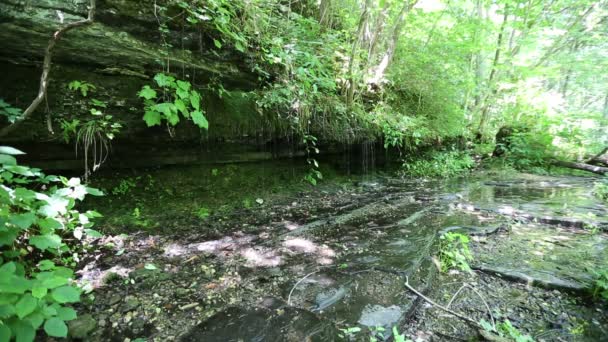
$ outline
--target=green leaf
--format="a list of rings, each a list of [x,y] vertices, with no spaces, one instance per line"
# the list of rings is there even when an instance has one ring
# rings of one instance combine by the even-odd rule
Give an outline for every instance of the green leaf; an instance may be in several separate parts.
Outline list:
[[[38,263],[38,267],[41,271],[45,271],[54,269],[55,267],[55,263],[50,260],[45,260],[47,259],[43,260]]]
[[[17,316],[21,319],[28,315],[34,311],[38,304],[38,300],[31,295],[30,294],[26,294],[16,303],[15,307]]]
[[[9,327],[7,325],[0,323],[0,342],[9,342],[11,338],[11,331]]]
[[[197,126],[201,128],[208,129],[208,122],[207,120],[201,111],[197,110],[191,113],[191,117],[193,121]]]
[[[43,235],[32,236],[29,240],[30,244],[41,250],[46,250],[50,248],[57,248],[62,245],[62,241],[61,237],[55,234],[47,234]]]
[[[103,196],[104,194],[101,190],[94,188],[89,187],[85,187],[86,193],[91,195],[94,196]]]
[[[45,287],[33,287],[32,290],[32,296],[36,298],[41,299],[48,293],[48,289]]]
[[[222,46],[221,42],[215,39],[214,40],[214,45],[219,49],[223,48],[222,47]]]
[[[50,336],[55,337],[67,337],[68,328],[64,321],[58,318],[54,317],[47,320],[44,325],[44,329],[46,333]]]
[[[150,87],[150,86],[147,85],[143,87],[137,95],[147,100],[149,100],[153,99],[157,97],[157,94],[155,90]]]
[[[201,98],[199,93],[193,90],[194,91],[191,91],[190,99],[192,107],[196,110],[200,110],[200,102]]]
[[[73,308],[67,307],[61,307],[57,309],[57,317],[64,321],[69,321],[74,319],[77,318],[77,314],[75,310]]]
[[[53,290],[51,295],[53,299],[60,303],[74,303],[80,301],[80,291],[73,287],[69,286],[63,286]]]
[[[185,103],[180,99],[176,99],[174,102],[176,108],[185,115],[186,115],[187,111]]]
[[[100,238],[104,236],[99,232],[95,230],[91,229],[86,229],[84,230],[87,235],[88,236],[92,238]]]
[[[175,78],[171,77],[162,73],[160,73],[155,75],[154,79],[159,86],[162,87],[168,87],[175,86]]]
[[[44,321],[44,316],[39,312],[35,312],[33,313],[27,317],[26,317],[24,321],[28,322],[33,328],[37,330],[42,324]]]
[[[19,150],[9,146],[0,146],[0,154],[13,155],[24,155],[25,153]]]
[[[38,221],[38,226],[43,229],[48,230],[53,230],[63,228],[62,223],[53,218],[46,218]]]
[[[28,213],[21,214],[17,215],[13,215],[10,219],[9,222],[24,230],[29,228],[36,220],[36,216],[34,213],[30,212]]]
[[[190,82],[178,80],[177,83],[178,88],[187,91],[189,91],[191,86]]]
[[[146,111],[144,116],[143,119],[146,123],[148,127],[151,127],[156,125],[160,125],[161,121],[161,116],[159,112],[150,110]]]
[[[143,267],[147,270],[155,270],[158,268],[153,264],[147,264]]]
[[[0,319],[3,319],[8,318],[15,315],[16,310],[14,306],[9,304],[7,305],[0,305]]]
[[[161,113],[167,118],[171,117],[173,114],[177,112],[177,110],[176,106],[172,103],[160,103],[153,106],[152,109]]]
[[[31,325],[20,321],[15,322],[15,324],[11,325],[11,329],[16,337],[16,342],[32,342],[35,337],[35,329]]]
[[[0,154],[0,164],[12,165],[16,165],[17,164],[17,160],[13,156],[5,154]]]

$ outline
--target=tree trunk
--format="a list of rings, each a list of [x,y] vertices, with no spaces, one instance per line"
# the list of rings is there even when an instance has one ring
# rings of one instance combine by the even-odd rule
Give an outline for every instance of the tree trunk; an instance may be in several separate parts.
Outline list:
[[[44,58],[38,93],[36,97],[23,113],[20,118],[13,123],[1,129],[0,130],[0,137],[3,137],[7,135],[17,128],[20,124],[31,116],[35,111],[46,96],[49,80],[49,76],[52,65],[52,58],[53,50],[56,44],[66,32],[81,26],[90,25],[94,20],[96,8],[96,0],[90,0],[88,15],[87,19],[80,20],[66,25],[55,32],[52,36],[46,48]]]
[[[604,167],[592,165],[584,163],[553,160],[552,164],[557,166],[586,171],[601,175],[605,175],[608,174],[608,167]]]
[[[371,4],[371,0],[366,0],[364,6],[363,10],[360,17],[357,30],[357,34],[353,43],[350,56],[348,73],[348,77],[346,98],[346,102],[349,107],[353,103],[354,96],[356,86],[356,82],[354,74],[354,70],[357,52],[359,44],[363,39],[364,30],[368,19],[369,13],[369,8]]]
[[[383,77],[394,55],[399,39],[400,35],[405,19],[405,17],[414,6],[417,1],[405,1],[403,6],[399,13],[392,31],[392,36],[388,43],[387,50],[384,55],[382,59],[376,68],[371,79],[367,82],[373,84],[378,84]]]
[[[497,74],[498,70],[498,65],[500,62],[500,57],[502,49],[503,41],[505,33],[508,20],[509,12],[507,4],[504,9],[504,14],[502,23],[498,34],[496,48],[491,71],[488,80],[487,86],[490,87],[492,93],[495,94],[497,91],[493,84]],[[478,130],[478,136],[481,137],[483,136],[483,131],[488,115],[490,107],[489,101],[491,97],[489,93],[485,98],[483,106],[479,125]]]
[[[596,165],[600,164],[601,165],[608,166],[608,147],[606,147],[599,153],[590,159],[587,163]]]

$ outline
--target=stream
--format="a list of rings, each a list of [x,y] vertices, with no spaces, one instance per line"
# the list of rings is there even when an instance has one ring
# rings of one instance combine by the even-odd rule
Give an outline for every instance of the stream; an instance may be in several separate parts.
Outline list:
[[[90,340],[207,341],[292,341],[377,340],[393,340],[393,327],[413,340],[428,341],[468,340],[479,335],[476,330],[421,300],[404,286],[405,281],[428,297],[477,321],[508,321],[538,341],[595,341],[608,339],[608,319],[601,303],[590,298],[594,271],[608,263],[608,208],[592,196],[593,178],[559,177],[485,172],[451,180],[407,180],[384,173],[335,176],[314,187],[301,183],[299,174],[286,166],[271,169],[272,177],[279,178],[276,191],[253,194],[251,200],[237,198],[240,208],[209,210],[209,215],[192,215],[195,207],[184,209],[203,188],[201,173],[228,174],[229,165],[215,171],[193,166],[149,171],[127,195],[132,207],[109,196],[94,205],[107,216],[101,224],[120,232],[122,221],[128,234],[109,235],[96,242],[94,257],[82,261],[81,281],[94,289],[95,302],[86,299],[80,308],[81,317],[70,325],[75,334],[90,335]],[[437,253],[440,234],[449,231],[470,235],[473,273],[458,271],[440,273],[432,258]],[[172,189],[177,175],[193,175],[184,188],[195,189],[191,197]],[[156,190],[153,198],[142,198],[147,186]],[[241,167],[234,174],[255,174]],[[236,186],[234,192],[246,192],[246,185]],[[227,191],[221,196],[232,198]]]

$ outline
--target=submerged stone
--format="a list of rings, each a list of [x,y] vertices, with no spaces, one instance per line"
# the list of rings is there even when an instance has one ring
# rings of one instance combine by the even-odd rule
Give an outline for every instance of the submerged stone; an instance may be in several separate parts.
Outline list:
[[[403,310],[398,306],[394,305],[387,307],[379,305],[369,305],[365,307],[362,313],[358,323],[370,327],[382,327],[389,328],[396,324],[400,319],[403,315]]]
[[[284,341],[288,342],[305,341],[333,341],[338,339],[338,332],[331,322],[322,320],[314,314],[309,311],[291,307],[284,307],[272,310],[265,308],[246,309],[238,307],[232,307],[215,315],[205,322],[196,326],[179,340],[184,342],[193,341],[216,341],[220,342],[231,341]]]

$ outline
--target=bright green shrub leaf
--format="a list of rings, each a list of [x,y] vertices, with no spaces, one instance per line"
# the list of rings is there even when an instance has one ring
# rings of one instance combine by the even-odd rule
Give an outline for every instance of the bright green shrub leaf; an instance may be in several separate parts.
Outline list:
[[[13,304],[19,299],[19,296],[17,294],[13,294],[1,293],[0,296],[0,305]]]
[[[9,222],[24,230],[29,228],[36,220],[36,216],[35,214],[30,212],[31,213],[26,213],[17,215],[13,215],[10,219]]]
[[[40,287],[46,287],[47,289],[51,289],[59,287],[67,284],[69,281],[67,277],[57,276],[53,276],[43,280],[41,284],[42,286]]]
[[[203,113],[198,110],[193,112],[192,111],[191,116],[193,121],[197,126],[201,128],[208,129],[208,122]]]
[[[200,110],[200,98],[201,100],[199,93],[193,90],[192,92],[191,90],[190,101],[192,106],[196,111]]]
[[[160,125],[161,121],[161,116],[159,112],[151,110],[147,111],[146,111],[144,116],[143,119],[146,123],[148,127],[154,126],[156,125]]]
[[[0,154],[0,164],[9,165],[16,165],[17,163],[17,161],[15,157],[5,154]]]
[[[31,281],[19,276],[15,275],[9,275],[0,277],[0,292],[18,294],[22,294],[31,288]]]
[[[0,146],[0,154],[15,155],[24,155],[25,153],[19,150],[9,146]]]
[[[41,326],[44,321],[44,317],[41,313],[37,312],[35,312],[30,315],[24,319],[27,322],[36,330]]]
[[[38,300],[31,295],[29,294],[25,294],[17,303],[15,306],[16,313],[19,318],[22,319],[26,316],[33,312],[36,308],[38,304]]]
[[[42,314],[45,316],[43,317],[50,318],[56,316],[58,312],[57,309],[58,304],[51,306],[46,305],[48,306],[43,307]]]
[[[67,307],[62,307],[57,310],[57,317],[64,321],[69,321],[74,319],[77,318],[77,314],[75,310],[73,308]]]
[[[38,224],[42,229],[51,230],[59,229],[63,227],[61,223],[55,219],[50,217],[48,218],[38,220]]]
[[[2,323],[0,323],[0,342],[6,342],[10,341],[12,335],[11,332],[10,328],[6,325]]]
[[[175,78],[171,76],[166,75],[162,73],[160,73],[155,75],[154,79],[159,86],[162,87],[174,87],[175,85]]]
[[[10,325],[13,332],[16,338],[16,342],[33,342],[36,333],[34,328],[28,323],[19,321],[15,321],[14,323]]]
[[[29,240],[30,244],[41,250],[46,250],[50,248],[57,248],[62,245],[62,241],[61,237],[55,234],[47,234],[43,235],[32,236]]]
[[[87,187],[86,188],[86,193],[95,196],[102,196],[105,194],[100,190],[95,188]]]
[[[50,336],[55,337],[67,337],[68,328],[64,321],[58,318],[54,317],[47,320],[44,324],[44,329],[46,333]]]
[[[88,211],[84,214],[90,219],[94,218],[103,217],[103,215],[102,215],[96,211],[91,210],[89,211]]]
[[[16,270],[16,266],[14,262],[8,262],[0,267],[0,275],[1,277],[4,273],[9,274],[14,274]]]
[[[160,103],[153,106],[152,109],[163,114],[164,114],[165,118],[168,118],[173,115],[177,113],[177,109],[175,105],[172,103]]]
[[[177,96],[181,99],[187,99],[189,96],[189,91],[179,88],[176,91]]]
[[[15,315],[16,311],[15,306],[10,304],[5,304],[7,305],[0,305],[0,319],[5,319]]]
[[[176,99],[174,102],[174,104],[178,111],[183,112],[181,113],[186,113],[187,111],[185,103],[180,99]]]
[[[10,231],[6,232],[0,232],[0,247],[5,245],[7,246],[11,246],[16,239],[18,235],[18,233],[14,231]]]
[[[48,288],[44,287],[33,287],[32,290],[32,296],[39,299],[43,298],[48,292]]]
[[[216,48],[221,49],[222,47],[222,46],[221,42],[215,39],[213,41]]]
[[[60,303],[74,303],[80,301],[80,291],[74,287],[68,286],[65,286],[54,289],[51,294],[53,299]]]
[[[171,116],[167,117],[167,121],[173,126],[177,125],[179,123],[180,119],[178,114],[176,113],[172,113]]]
[[[147,85],[143,87],[138,94],[138,96],[143,98],[147,100],[150,100],[156,98],[157,94],[155,90],[150,87],[150,86]]]
[[[189,91],[191,86],[190,82],[178,80],[176,81],[178,88],[187,91]]]
[[[69,268],[65,267],[57,267],[53,272],[52,271],[53,275],[60,277],[69,278],[73,278],[74,274],[73,270]]]
[[[87,235],[88,236],[92,238],[99,238],[104,236],[99,232],[95,230],[91,229],[86,229],[84,230]]]

